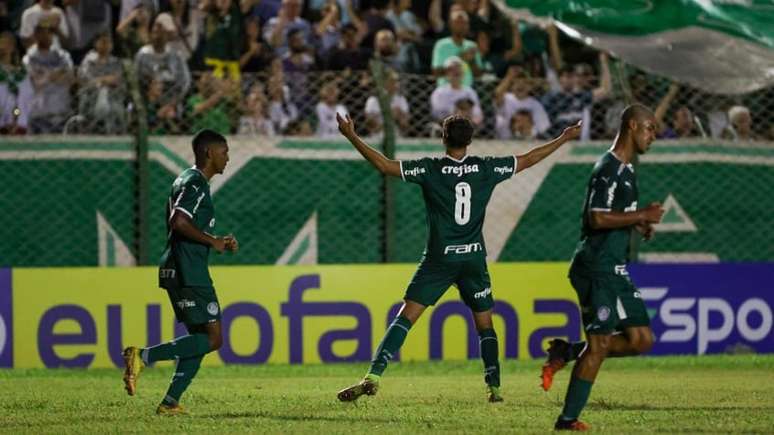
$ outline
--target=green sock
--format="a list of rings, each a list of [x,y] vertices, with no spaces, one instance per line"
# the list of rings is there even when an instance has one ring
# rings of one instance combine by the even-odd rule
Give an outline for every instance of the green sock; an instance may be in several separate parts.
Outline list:
[[[146,348],[142,350],[143,359],[145,363],[151,363],[158,361],[180,359],[185,359],[206,354],[210,351],[210,346],[207,334],[190,334],[176,339],[169,342]]]
[[[566,360],[569,361],[577,360],[587,348],[587,342],[582,341],[570,343],[570,346],[568,350],[568,355],[566,356]]]
[[[494,329],[487,329],[479,332],[480,344],[480,354],[484,364],[484,369],[485,381],[488,386],[500,387],[500,367],[498,359],[498,345],[497,336]]]
[[[578,418],[582,410],[585,406],[589,397],[593,383],[593,382],[573,377],[570,382],[566,395],[564,407],[560,418],[567,421],[574,420]]]
[[[175,405],[179,403],[180,398],[191,382],[200,368],[204,355],[200,355],[189,358],[178,360],[172,380],[165,397],[162,402],[167,405]]]
[[[401,347],[412,325],[408,319],[402,316],[398,316],[391,324],[376,351],[374,356],[368,373],[381,376],[390,360],[393,356]]]

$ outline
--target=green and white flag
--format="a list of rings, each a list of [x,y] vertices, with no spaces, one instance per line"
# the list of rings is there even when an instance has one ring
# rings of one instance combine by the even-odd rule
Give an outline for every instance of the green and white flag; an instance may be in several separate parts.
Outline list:
[[[496,0],[504,11],[515,17],[536,23],[554,20],[559,28],[570,35],[642,69],[713,93],[740,94],[774,85],[774,0],[650,0],[646,1],[586,0]]]

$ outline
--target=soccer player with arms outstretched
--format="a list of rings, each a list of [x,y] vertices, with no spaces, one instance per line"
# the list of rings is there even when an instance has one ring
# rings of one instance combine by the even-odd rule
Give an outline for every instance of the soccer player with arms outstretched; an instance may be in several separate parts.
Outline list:
[[[340,131],[364,157],[380,172],[421,186],[426,206],[428,235],[425,253],[406,291],[401,309],[388,329],[376,351],[367,374],[360,382],[339,392],[337,397],[342,401],[353,401],[363,395],[375,395],[378,389],[380,378],[393,355],[400,349],[410,329],[427,307],[436,303],[451,285],[456,286],[464,303],[471,309],[480,340],[481,355],[484,365],[489,401],[501,402],[497,336],[493,328],[492,317],[493,300],[482,231],[486,207],[496,185],[542,160],[568,141],[578,137],[581,129],[580,124],[565,129],[561,136],[522,155],[502,157],[479,157],[466,154],[475,130],[472,122],[463,116],[451,115],[443,121],[443,142],[446,152],[443,158],[425,158],[407,161],[391,160],[369,146],[356,134],[352,120],[337,115]]]
[[[223,237],[214,236],[215,218],[214,207],[210,193],[209,180],[216,174],[222,174],[229,160],[227,140],[221,135],[211,130],[202,130],[194,137],[192,144],[196,165],[182,172],[173,183],[166,212],[168,236],[167,244],[160,261],[159,276],[159,287],[166,289],[178,322],[184,323],[189,334],[169,342],[146,348],[129,347],[125,349],[123,355],[125,363],[124,382],[127,393],[131,396],[136,394],[138,376],[146,364],[164,360],[177,360],[175,372],[167,392],[156,412],[161,415],[177,415],[185,412],[178,402],[196,374],[205,355],[220,348],[222,343],[221,322],[221,311],[208,268],[208,258],[211,247],[219,253],[226,251],[237,252],[239,242],[231,235]]]
[[[594,381],[605,358],[637,355],[649,351],[654,341],[646,308],[626,269],[631,231],[636,230],[648,241],[654,234],[653,224],[659,223],[664,211],[658,202],[638,210],[638,188],[632,160],[635,156],[647,152],[656,134],[656,123],[653,113],[643,105],[630,105],[622,112],[619,131],[612,147],[598,161],[593,169],[588,183],[583,209],[581,238],[574,255],[569,273],[569,279],[579,298],[587,342],[569,343],[560,339],[551,340],[547,359],[542,370],[543,388],[547,391],[551,387],[555,373],[572,360],[576,360],[567,392],[563,409],[555,424],[555,430],[585,431],[591,427],[577,419],[587,401]]]

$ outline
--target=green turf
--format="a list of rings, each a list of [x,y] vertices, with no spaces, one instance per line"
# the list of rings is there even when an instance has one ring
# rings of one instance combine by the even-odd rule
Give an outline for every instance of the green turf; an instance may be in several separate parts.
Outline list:
[[[391,365],[385,374],[378,396],[364,397],[354,404],[336,402],[336,391],[359,379],[366,368],[364,364],[316,366],[233,366],[221,368],[203,367],[182,402],[193,414],[185,417],[157,417],[152,412],[165,391],[172,369],[168,366],[147,370],[141,375],[138,395],[130,398],[123,393],[120,370],[0,370],[0,432],[20,433],[165,432],[360,433],[414,433],[430,431],[465,433],[544,433],[550,430],[560,408],[569,373],[561,372],[551,392],[545,394],[538,386],[539,361],[504,363],[503,379],[504,404],[486,403],[479,361],[463,362],[407,363]],[[774,429],[774,356],[740,355],[736,356],[633,358],[606,361],[582,418],[593,425],[595,433],[674,432],[703,433],[772,433]]]

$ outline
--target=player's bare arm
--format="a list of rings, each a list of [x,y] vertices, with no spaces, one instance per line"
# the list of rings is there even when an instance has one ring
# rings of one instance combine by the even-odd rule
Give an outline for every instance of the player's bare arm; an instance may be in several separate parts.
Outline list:
[[[517,167],[516,172],[519,172],[532,166],[538,163],[548,156],[565,143],[579,137],[581,133],[582,121],[579,121],[578,123],[572,126],[565,128],[561,135],[552,141],[537,147],[522,155],[517,155]]]
[[[654,202],[647,207],[639,210],[628,212],[600,211],[590,211],[589,216],[589,223],[592,228],[597,229],[611,229],[624,227],[659,223],[664,213],[664,210],[659,202]]]
[[[383,174],[396,177],[401,177],[401,171],[399,161],[389,159],[382,154],[371,147],[360,138],[355,131],[354,123],[348,114],[344,117],[338,114],[336,116],[339,130],[344,137],[348,139],[361,155]]]
[[[227,248],[228,242],[223,238],[216,237],[208,234],[198,229],[193,223],[189,217],[182,213],[175,212],[172,217],[171,228],[176,232],[191,240],[210,246],[218,252],[223,253]],[[237,242],[235,238],[233,242]]]

